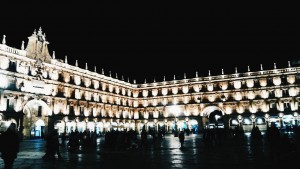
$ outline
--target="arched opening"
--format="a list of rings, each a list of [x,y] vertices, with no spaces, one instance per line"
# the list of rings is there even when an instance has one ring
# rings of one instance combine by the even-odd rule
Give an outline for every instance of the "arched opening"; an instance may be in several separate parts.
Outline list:
[[[224,128],[225,126],[224,122],[225,122],[224,118],[224,114],[223,110],[216,106],[211,106],[207,107],[202,111],[203,123],[204,124],[206,128]]]
[[[21,130],[24,136],[24,138],[42,138],[47,131],[48,121],[48,116],[53,114],[52,113],[52,112],[48,105],[43,101],[34,99],[27,102],[23,109],[23,120],[21,124],[23,125],[23,131]]]
[[[45,130],[45,124],[43,120],[41,119],[37,120],[34,124],[34,127],[31,131],[31,137],[34,138],[44,138]]]

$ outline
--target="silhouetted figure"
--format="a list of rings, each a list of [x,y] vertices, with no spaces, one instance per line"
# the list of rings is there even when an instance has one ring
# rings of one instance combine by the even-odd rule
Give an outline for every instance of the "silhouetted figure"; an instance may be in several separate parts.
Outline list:
[[[15,123],[11,123],[9,127],[1,136],[1,144],[5,144],[5,146],[2,146],[2,158],[4,161],[4,168],[7,169],[12,169],[14,160],[17,158],[17,154],[19,151],[19,143],[20,145],[19,137]]]
[[[184,131],[180,131],[179,135],[178,135],[181,147],[179,148],[183,148],[184,146],[184,142],[185,138]]]
[[[58,156],[58,158],[62,158],[61,153],[60,155],[59,145],[60,147],[59,141],[59,137],[57,129],[55,131],[54,129],[52,140],[53,138],[54,148],[54,155],[57,154]]]
[[[54,132],[48,134],[46,140],[46,151],[45,155],[42,157],[44,160],[53,159],[51,160],[55,159],[55,154],[57,154],[60,159],[61,157],[61,155],[59,151],[59,143],[58,134],[57,130],[52,131]]]
[[[266,133],[268,144],[269,142],[269,148],[271,161],[276,161],[278,162],[279,158],[278,160],[279,156],[278,158],[280,152],[279,151],[280,138],[280,134],[279,130],[275,125],[275,123],[271,123],[271,127],[268,128]]]

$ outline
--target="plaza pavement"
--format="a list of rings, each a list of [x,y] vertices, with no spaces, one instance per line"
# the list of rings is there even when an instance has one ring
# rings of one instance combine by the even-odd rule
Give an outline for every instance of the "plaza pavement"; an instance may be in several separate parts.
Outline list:
[[[96,168],[105,169],[173,169],[233,169],[264,169],[287,168],[295,165],[299,165],[300,160],[299,155],[295,156],[286,155],[284,154],[273,160],[271,159],[267,144],[264,141],[264,146],[255,152],[250,144],[249,133],[245,133],[245,141],[239,142],[232,139],[227,139],[217,143],[209,144],[205,144],[201,136],[193,134],[186,136],[185,144],[185,148],[180,148],[178,137],[171,135],[166,135],[161,144],[158,143],[154,145],[150,136],[148,136],[148,147],[143,149],[134,149],[119,151],[107,149],[103,147],[104,138],[99,138],[97,148],[88,148],[82,149],[76,153],[71,153],[67,151],[66,146],[61,146],[62,159],[48,160],[46,161],[41,158],[45,153],[45,140],[25,140],[21,142],[21,148],[18,157],[14,163],[14,169],[21,169],[92,169]],[[3,161],[1,158],[0,163],[0,168],[3,168]],[[297,141],[297,149],[300,148],[298,139]]]

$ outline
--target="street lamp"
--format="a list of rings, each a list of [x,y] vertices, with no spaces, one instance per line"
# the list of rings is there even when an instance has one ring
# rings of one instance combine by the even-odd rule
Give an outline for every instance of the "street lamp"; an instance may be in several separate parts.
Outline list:
[[[166,119],[164,120],[165,126],[165,132],[168,132],[168,127],[167,129],[168,125],[167,127],[168,120]]]
[[[237,117],[239,122],[239,126],[242,127],[242,121],[243,117],[241,115],[237,115],[239,116]]]
[[[252,125],[254,126],[252,126],[254,129],[255,125],[255,121],[256,117],[253,113],[250,117],[252,121]]]
[[[295,126],[298,126],[298,118],[299,114],[297,112],[293,112],[295,113],[293,114],[295,122]]]
[[[280,127],[282,130],[283,126],[283,119],[282,119],[284,115],[282,112],[278,114],[280,122]]]
[[[268,129],[269,126],[269,121],[270,115],[269,114],[265,114],[265,118],[267,126]]]

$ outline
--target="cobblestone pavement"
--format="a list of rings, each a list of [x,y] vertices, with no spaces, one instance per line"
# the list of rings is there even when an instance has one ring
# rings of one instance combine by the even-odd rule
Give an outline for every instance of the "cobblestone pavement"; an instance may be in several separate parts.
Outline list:
[[[140,169],[162,168],[199,169],[255,169],[287,168],[297,164],[300,159],[298,155],[293,155],[284,153],[272,159],[268,149],[268,145],[264,143],[263,148],[253,149],[250,143],[249,134],[246,133],[244,141],[237,141],[232,139],[228,139],[218,142],[214,142],[210,144],[203,142],[201,135],[192,135],[186,136],[185,147],[181,148],[177,137],[170,135],[166,136],[162,142],[154,144],[148,135],[148,147],[144,149],[125,150],[121,151],[111,150],[103,147],[104,139],[99,137],[97,148],[90,148],[82,149],[76,153],[71,153],[67,151],[66,146],[61,146],[62,159],[49,160],[47,161],[41,159],[44,154],[45,141],[41,140],[25,140],[21,142],[21,149],[14,164],[14,168],[19,169],[50,169],[69,168],[80,169],[84,168],[119,169],[125,168]],[[0,159],[0,168],[3,168],[3,161]],[[300,147],[297,139],[297,151]]]

